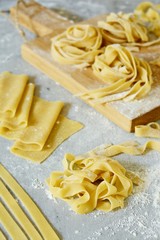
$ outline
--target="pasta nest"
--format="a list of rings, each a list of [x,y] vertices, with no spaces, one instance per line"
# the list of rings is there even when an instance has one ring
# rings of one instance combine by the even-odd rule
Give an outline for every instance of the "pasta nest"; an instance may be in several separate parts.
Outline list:
[[[97,99],[96,102],[107,102],[105,97],[109,95],[118,93],[123,92],[123,93],[115,99],[111,99],[114,100],[124,99],[128,100],[138,99],[146,95],[150,90],[153,82],[152,77],[152,72],[149,64],[145,61],[141,59],[134,57],[132,53],[126,48],[116,44],[106,46],[104,53],[96,57],[93,65],[92,66],[94,74],[103,81],[108,84],[98,89],[91,90],[86,94],[86,98]]]
[[[126,169],[115,160],[112,159],[105,156],[100,156],[76,157],[70,154],[66,154],[64,160],[64,172],[52,172],[51,176],[47,181],[53,196],[62,199],[67,202],[76,213],[83,214],[88,213],[96,209],[104,211],[110,211],[116,208],[124,206],[124,199],[130,195],[132,191],[133,187],[133,182],[125,175],[127,174]]]
[[[146,24],[149,31],[150,32],[154,33],[157,37],[160,37],[160,4],[154,4],[150,2],[142,2],[144,3],[140,3],[136,8],[134,12],[136,16],[137,15],[139,20],[141,20],[143,24]]]
[[[126,14],[122,13],[114,14],[116,13],[112,13],[107,16],[106,17],[106,21],[98,21],[98,27],[102,28],[101,29],[101,32],[104,40],[106,44],[119,43],[129,43],[140,42],[144,42],[148,41],[148,35],[146,27],[138,23],[134,15],[132,14]]]
[[[82,65],[82,67],[88,66],[92,64],[94,62],[95,56],[102,52],[101,46],[102,44],[102,36],[99,29],[96,27],[89,25],[75,25],[70,27],[66,30],[66,31],[52,39],[51,52],[53,58],[57,61],[62,64]]]

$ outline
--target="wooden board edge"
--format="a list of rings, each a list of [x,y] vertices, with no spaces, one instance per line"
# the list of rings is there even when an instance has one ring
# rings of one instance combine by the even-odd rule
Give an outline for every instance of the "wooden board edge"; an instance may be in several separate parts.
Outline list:
[[[160,107],[158,107],[145,114],[137,118],[133,119],[131,128],[131,132],[134,132],[135,130],[135,126],[143,124],[144,125],[150,123],[148,122],[152,122],[160,120]]]

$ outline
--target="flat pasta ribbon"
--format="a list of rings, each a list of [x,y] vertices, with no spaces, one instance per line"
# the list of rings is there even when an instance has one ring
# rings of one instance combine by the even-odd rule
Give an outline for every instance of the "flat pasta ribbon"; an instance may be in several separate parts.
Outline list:
[[[13,74],[9,72],[4,72],[0,74],[0,120],[4,120],[6,118],[12,118],[14,117],[18,106],[21,99],[28,80],[28,76],[22,74],[20,75]],[[11,80],[12,78],[12,82]]]
[[[153,33],[158,37],[160,37],[160,4],[154,4],[150,2],[141,2],[136,8],[134,12],[134,13],[142,23],[146,25],[149,32]]]
[[[160,126],[159,124],[155,122],[152,122],[146,125],[139,125],[135,127],[135,135],[139,137],[145,137],[160,138]]]
[[[76,25],[69,27],[66,31],[61,34],[57,35],[56,37],[52,38],[51,53],[52,56],[54,60],[62,64],[71,64],[75,65],[79,67],[83,67],[91,65],[94,62],[95,56],[102,52],[101,46],[102,44],[102,36],[99,29],[96,27],[89,25],[84,25],[80,24],[82,25]]]
[[[147,42],[148,40],[147,29],[141,24],[139,24],[133,14],[117,13],[119,14],[113,13],[112,13],[107,16],[106,17],[106,21],[98,21],[98,25],[101,29],[102,35],[106,43],[109,44],[120,43],[118,44],[126,43],[143,42]]]
[[[145,144],[141,145],[138,142],[134,141],[128,141],[126,142],[121,144],[108,146],[103,150],[103,155],[107,156],[108,157],[112,157],[120,154],[123,153],[131,155],[141,155],[145,153],[147,149],[148,150],[155,150],[160,152],[160,142],[156,141],[147,141]],[[94,155],[94,152],[93,153]]]
[[[56,122],[64,104],[62,103],[64,102],[50,102],[34,96],[28,124],[28,126],[19,132],[18,136],[15,137],[16,141],[14,145],[14,149],[19,149],[25,151],[41,151],[43,148],[50,134],[52,129]]]
[[[34,84],[30,83],[28,84],[27,84],[23,94],[20,102],[16,111],[14,118],[5,118],[0,124],[0,130],[1,128],[1,127],[6,128],[12,130],[19,130],[19,129],[27,127],[28,123],[29,115],[32,103],[35,86]],[[1,129],[0,132],[1,134]]]
[[[124,47],[117,45],[110,45],[105,48],[104,53],[96,57],[94,64],[92,66],[94,74],[99,78],[109,85],[92,90],[90,90],[82,95],[85,99],[89,99],[93,100],[93,103],[105,103],[111,101],[117,100],[124,99],[128,101],[141,98],[148,94],[151,89],[151,86],[153,82],[152,77],[152,72],[149,64],[145,61],[138,58],[134,57],[132,53]],[[109,98],[108,95],[113,95],[111,94],[116,94],[111,98]],[[116,95],[118,93],[123,93],[119,95]]]
[[[50,176],[47,180],[48,185],[54,197],[59,198],[67,202],[76,213],[83,214],[88,213],[96,209],[108,212],[116,208],[124,206],[124,199],[128,197],[131,193],[133,188],[133,184],[131,180],[126,175],[126,169],[115,160],[112,159],[105,156],[100,156],[76,157],[70,154],[66,154],[64,158],[64,172],[52,172]]]

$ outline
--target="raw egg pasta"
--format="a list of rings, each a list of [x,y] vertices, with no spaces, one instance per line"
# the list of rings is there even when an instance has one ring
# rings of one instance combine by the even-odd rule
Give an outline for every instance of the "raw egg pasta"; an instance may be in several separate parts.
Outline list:
[[[69,27],[66,31],[61,34],[58,35],[52,39],[51,50],[51,54],[54,60],[62,64],[70,64],[75,65],[78,67],[85,67],[90,65],[94,62],[95,56],[102,52],[101,46],[102,44],[102,36],[99,29],[96,27],[89,25],[76,25]]]
[[[15,130],[23,128],[25,128],[28,124],[29,115],[33,99],[35,85],[31,83],[27,84],[25,89],[21,100],[19,104],[14,117],[12,118],[6,118],[0,123],[0,127],[6,128],[11,130]]]
[[[154,4],[150,2],[141,2],[136,8],[134,12],[137,16],[140,21],[144,24],[146,24],[147,28],[148,28],[149,32],[153,33],[158,37],[160,37],[160,4]]]
[[[103,81],[109,85],[95,89],[91,90],[81,95],[86,99],[91,99],[95,103],[103,103],[111,101],[123,99],[128,101],[141,98],[148,94],[151,89],[151,86],[153,82],[152,77],[152,72],[149,64],[145,61],[138,58],[134,57],[132,53],[124,47],[117,45],[110,45],[105,48],[104,53],[96,57],[94,64],[92,66],[94,74]],[[112,96],[114,97],[110,100],[108,96],[114,94],[118,94],[121,93],[123,94]]]
[[[135,127],[135,135],[139,137],[145,137],[160,138],[160,126],[159,124],[155,122],[152,122],[146,125],[139,125]]]
[[[36,204],[26,192],[20,185],[4,167],[0,163],[0,194],[2,202],[0,202],[0,222],[7,232],[11,239],[26,240],[30,239],[31,240],[59,240],[59,238],[48,221],[43,214]]]
[[[71,120],[63,116],[60,116],[60,113],[64,105],[64,103],[60,101],[47,101],[41,98],[34,96],[34,90],[35,86],[31,83],[27,84],[28,76],[24,75],[18,75],[12,74],[8,72],[5,72],[0,75],[0,116],[1,120],[0,125],[0,135],[8,139],[16,140],[11,148],[11,152],[23,158],[31,160],[35,162],[41,162],[45,160],[61,143],[73,134],[81,129],[83,126],[81,123]]]
[[[24,75],[16,75],[9,72],[4,72],[0,74],[0,120],[2,120],[6,118],[10,118],[14,117],[19,103],[21,99],[26,86],[28,80],[28,76]]]
[[[130,195],[132,191],[133,185],[132,181],[126,175],[126,169],[115,160],[112,159],[105,156],[98,155],[93,157],[92,156],[84,157],[76,157],[70,154],[66,154],[64,158],[64,172],[52,172],[50,176],[47,180],[51,193],[52,191],[53,196],[61,199],[67,202],[76,213],[83,214],[89,213],[95,209],[101,210],[107,212],[119,207],[123,208],[125,199]]]
[[[147,29],[142,25],[138,23],[136,19],[133,14],[117,13],[119,14],[112,13],[107,16],[106,17],[106,21],[98,21],[98,27],[102,29],[101,30],[103,38],[107,44],[111,44],[118,43],[120,44],[125,43],[146,42],[148,41]]]

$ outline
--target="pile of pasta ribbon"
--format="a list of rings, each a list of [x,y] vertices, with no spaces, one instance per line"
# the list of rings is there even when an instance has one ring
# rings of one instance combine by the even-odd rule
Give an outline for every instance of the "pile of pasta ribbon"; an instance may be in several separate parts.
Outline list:
[[[102,36],[99,29],[96,27],[89,25],[85,25],[81,24],[83,25],[77,25],[69,27],[66,31],[52,39],[51,52],[53,59],[62,64],[73,64],[78,66],[79,67],[84,67],[89,66],[94,62],[95,56],[102,52],[101,46],[102,44]]]
[[[60,101],[51,102],[38,97],[34,96],[34,92],[35,86],[33,83],[28,83],[28,75],[18,75],[7,72],[3,72],[0,76],[0,135],[8,139],[16,140],[11,148],[11,152],[17,155],[26,159],[29,159],[35,162],[42,162],[66,139],[77,131],[81,129],[83,125],[75,121],[73,121],[59,114],[64,106],[64,103]]]
[[[141,59],[134,57],[132,53],[124,47],[117,45],[110,45],[106,47],[106,48],[104,53],[96,57],[94,64],[92,66],[94,74],[103,81],[107,83],[108,85],[97,89],[86,92],[83,96],[86,99],[91,99],[95,103],[103,103],[116,100],[123,99],[127,101],[138,99],[145,96],[150,90],[153,82],[152,76],[152,72],[149,64],[145,61]],[[113,96],[109,99],[108,95],[116,94],[122,92],[122,94]]]
[[[100,27],[102,35],[104,39],[106,44],[123,43],[127,43],[144,42],[148,41],[148,37],[147,30],[142,24],[138,23],[133,14],[117,13],[119,14],[112,13],[107,16],[106,17],[106,21],[98,21],[98,27]]]
[[[64,171],[60,172],[52,172],[50,176],[47,180],[50,190],[54,197],[59,198],[67,202],[73,210],[77,213],[81,214],[85,214],[90,212],[96,209],[108,212],[116,208],[124,206],[124,199],[128,197],[131,193],[133,188],[133,184],[130,178],[126,176],[127,173],[125,168],[121,165],[117,161],[105,156],[100,156],[76,157],[70,154],[66,154],[64,158]]]
[[[149,32],[153,33],[158,37],[160,37],[160,4],[154,4],[150,2],[141,2],[136,8],[134,12],[134,13],[142,23],[142,24],[146,25]]]
[[[160,11],[160,4],[156,5],[151,3],[146,2],[139,4],[133,13],[111,13],[107,15],[105,20],[97,22],[97,26],[86,24],[73,25],[62,33],[52,38],[51,43],[51,55],[55,61],[64,65],[69,64],[77,68],[91,67],[93,69],[93,73],[106,83],[103,88],[100,82],[100,88],[83,93],[79,95],[87,99],[93,100],[93,104],[98,103],[106,103],[112,101],[123,99],[127,101],[141,98],[147,95],[151,89],[152,82],[152,74],[149,64],[144,60],[136,58],[132,55],[131,51],[139,51],[140,48],[147,47],[160,44]],[[156,59],[156,61],[152,61],[151,63],[159,66],[159,59]],[[121,43],[121,46],[115,46]]]

